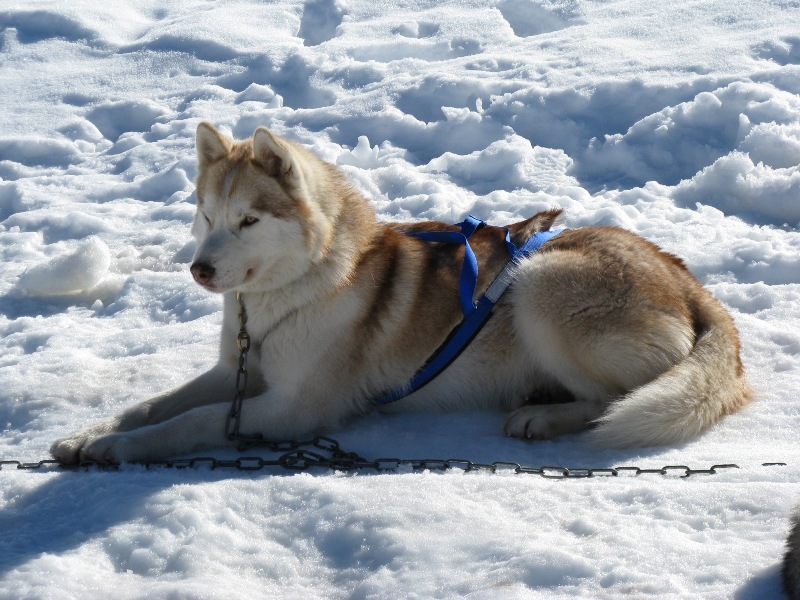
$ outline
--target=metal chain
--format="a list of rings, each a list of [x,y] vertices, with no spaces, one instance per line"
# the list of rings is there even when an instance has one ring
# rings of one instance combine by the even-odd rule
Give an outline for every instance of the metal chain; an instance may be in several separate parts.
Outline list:
[[[240,442],[240,450],[264,438],[259,434],[245,435],[240,433],[241,413],[246,391],[248,378],[247,363],[248,354],[250,349],[250,338],[246,328],[247,318],[246,309],[240,292],[236,292],[236,299],[239,305],[239,331],[237,337],[237,345],[240,353],[236,378],[236,392],[226,421],[225,428],[227,439]]]
[[[480,463],[461,459],[416,459],[382,458],[367,460],[355,453],[345,452],[336,440],[321,435],[310,440],[279,442],[261,441],[258,445],[275,452],[284,452],[274,460],[258,456],[242,456],[231,460],[205,456],[173,460],[136,462],[130,463],[148,468],[185,469],[207,468],[211,470],[220,469],[234,469],[240,471],[257,471],[272,467],[276,467],[292,471],[303,471],[314,468],[348,472],[399,472],[444,471],[476,472],[498,474],[535,475],[548,479],[574,479],[606,477],[634,477],[649,475],[683,478],[699,475],[713,475],[723,470],[741,468],[735,464],[717,464],[705,469],[694,469],[684,465],[669,465],[658,468],[642,468],[635,466],[622,466],[610,468],[571,468],[556,466],[529,467],[513,462]],[[120,465],[107,465],[94,462],[84,462],[77,465],[65,465],[56,460],[45,460],[27,463],[14,460],[0,461],[0,470],[11,467],[21,470],[68,470],[83,469],[118,470]],[[787,465],[781,462],[761,463],[765,467]]]
[[[134,461],[129,464],[153,468],[182,469],[204,467],[211,469],[235,469],[239,471],[256,471],[271,467],[300,471],[316,468],[351,472],[442,471],[455,470],[465,472],[504,473],[537,475],[549,479],[567,479],[609,477],[625,477],[647,475],[675,476],[682,478],[703,474],[716,474],[722,469],[740,468],[735,464],[716,464],[707,469],[693,469],[684,465],[669,465],[659,468],[642,468],[634,466],[624,466],[609,468],[571,468],[556,466],[529,467],[511,462],[478,463],[462,459],[416,459],[382,458],[368,460],[353,452],[344,452],[336,440],[321,435],[309,440],[276,442],[267,440],[260,434],[242,434],[240,430],[242,407],[246,392],[248,375],[247,360],[250,347],[250,338],[246,329],[247,314],[241,295],[237,292],[236,299],[240,306],[237,345],[240,353],[236,381],[236,392],[225,424],[226,438],[239,442],[238,451],[258,447],[283,454],[272,460],[257,456],[243,456],[231,459],[203,456],[184,459],[156,461]],[[19,470],[86,469],[118,470],[120,466],[87,461],[74,465],[68,465],[53,459],[34,462],[8,460],[0,461],[0,472],[6,467],[14,467]],[[762,463],[762,466],[785,466],[786,462]]]

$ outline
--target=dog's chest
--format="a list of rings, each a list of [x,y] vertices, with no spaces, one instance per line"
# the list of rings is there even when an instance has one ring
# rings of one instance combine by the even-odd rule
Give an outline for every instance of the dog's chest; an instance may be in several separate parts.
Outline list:
[[[341,297],[295,307],[268,301],[264,296],[253,300],[245,298],[247,315],[246,327],[253,346],[257,347],[261,369],[265,379],[272,383],[276,380],[295,380],[307,377],[310,371],[324,369],[333,357],[347,355],[347,335],[356,312],[353,302]]]

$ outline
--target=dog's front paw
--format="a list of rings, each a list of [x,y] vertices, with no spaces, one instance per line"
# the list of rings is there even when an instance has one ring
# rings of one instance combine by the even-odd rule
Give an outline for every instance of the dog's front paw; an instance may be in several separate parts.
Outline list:
[[[77,464],[80,460],[80,452],[88,438],[86,434],[82,432],[64,438],[58,439],[51,445],[50,452],[53,458],[67,465]]]
[[[51,456],[65,465],[72,465],[84,462],[93,462],[103,464],[117,464],[130,460],[129,456],[128,443],[123,434],[115,433],[97,435],[90,432],[80,432],[54,442],[50,449]]]
[[[95,424],[89,427],[64,438],[58,439],[51,445],[50,452],[53,457],[64,464],[71,465],[85,460],[82,455],[85,447],[90,441],[103,436],[114,431],[118,425],[117,419],[110,419]]]
[[[135,460],[128,434],[124,433],[110,433],[90,440],[83,446],[79,452],[80,462],[94,462],[105,465],[112,464],[118,464]]]

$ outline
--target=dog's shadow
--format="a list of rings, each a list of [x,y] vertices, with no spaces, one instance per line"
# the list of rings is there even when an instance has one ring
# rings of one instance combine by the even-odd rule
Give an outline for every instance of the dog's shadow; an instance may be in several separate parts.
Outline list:
[[[146,499],[174,482],[174,478],[166,479],[160,476],[131,478],[125,471],[116,472],[79,469],[53,474],[34,472],[4,473],[13,467],[4,466],[1,476],[38,478],[47,477],[46,481],[9,502],[0,513],[0,574],[5,574],[43,554],[60,554],[77,547],[111,527],[134,517]]]
[[[204,467],[181,469],[124,465],[119,468],[78,467],[61,471],[58,467],[45,468],[34,471],[6,473],[15,467],[4,466],[0,477],[15,477],[46,478],[45,482],[13,498],[0,512],[0,578],[42,555],[63,555],[98,537],[104,537],[107,532],[117,526],[142,520],[148,523],[150,511],[148,505],[152,498],[173,487],[222,481],[233,477],[253,479],[290,473],[286,471],[242,472],[229,469],[214,470]]]
[[[118,470],[102,470],[95,467],[45,473],[39,471],[7,474],[11,477],[47,478],[45,482],[13,498],[0,512],[0,577],[45,554],[62,555],[103,534],[116,526],[146,518],[148,500],[171,487],[220,481],[235,478],[255,480],[294,475],[297,470],[272,467],[250,472],[227,468],[213,469],[201,462],[197,468],[177,469],[125,465]],[[643,456],[641,449],[628,453],[621,451],[598,451],[590,446],[582,435],[567,436],[559,441],[535,443],[507,438],[501,434],[503,416],[495,413],[464,413],[445,415],[373,415],[364,418],[331,435],[339,442],[342,451],[354,452],[368,460],[391,459],[470,461],[477,464],[513,463],[528,467],[559,466],[574,468],[602,468],[630,462]],[[228,460],[239,456],[261,456],[268,460],[275,460],[281,453],[253,447],[240,455],[231,451],[207,453]],[[359,476],[391,476],[392,471],[363,470]],[[324,477],[330,470],[312,468],[306,472]],[[0,476],[5,476],[12,467],[6,466]],[[308,449],[324,455],[326,451],[313,448]]]

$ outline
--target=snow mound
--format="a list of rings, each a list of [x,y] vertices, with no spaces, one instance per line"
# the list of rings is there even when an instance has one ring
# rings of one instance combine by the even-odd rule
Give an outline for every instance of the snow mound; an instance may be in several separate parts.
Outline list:
[[[681,183],[676,187],[672,197],[679,205],[692,207],[699,203],[713,206],[727,214],[740,215],[756,222],[800,228],[800,165],[789,168],[773,168],[761,162],[754,164],[752,156],[742,152],[735,152],[721,158],[689,180]]]
[[[107,245],[98,238],[93,238],[77,246],[72,252],[52,258],[45,263],[34,265],[22,273],[17,283],[17,290],[25,295],[43,297],[68,295],[90,290],[99,284],[108,271],[111,264],[111,256]]]
[[[667,185],[674,185],[693,176],[719,159],[737,150],[751,153],[756,161],[762,161],[774,167],[785,167],[798,164],[800,156],[800,143],[798,136],[800,101],[795,95],[777,91],[770,85],[738,82],[711,92],[702,92],[689,101],[665,108],[638,121],[623,134],[606,135],[603,140],[593,139],[578,163],[577,174],[581,179],[599,180],[631,187],[654,181]]]

